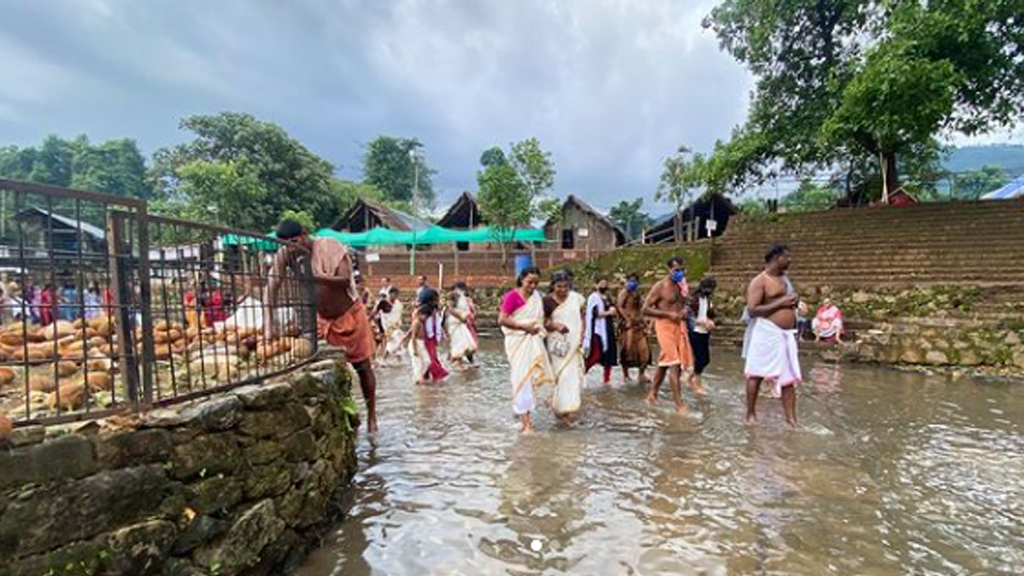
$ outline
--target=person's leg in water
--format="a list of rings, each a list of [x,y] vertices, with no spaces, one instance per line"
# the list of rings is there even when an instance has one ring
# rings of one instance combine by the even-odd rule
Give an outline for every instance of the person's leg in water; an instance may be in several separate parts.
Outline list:
[[[746,422],[749,424],[757,424],[756,406],[757,399],[763,378],[752,377],[748,377],[746,381]]]
[[[629,368],[623,363],[621,367],[623,377],[623,381],[624,383],[629,382],[630,378],[629,377]]]
[[[520,422],[521,426],[520,432],[526,434],[531,434],[534,430],[530,413],[526,411],[526,413],[519,415]]]
[[[654,378],[646,399],[647,402],[652,404],[658,402],[658,395],[660,391],[660,388],[663,382],[667,371],[666,367],[658,366],[655,373]]]
[[[676,412],[680,414],[687,414],[687,409],[682,397],[681,370],[681,365],[671,366],[669,370],[669,381],[673,396],[673,400],[675,404]]]
[[[606,386],[611,384],[611,379],[613,368],[612,366],[603,366],[603,382]]]
[[[359,382],[366,405],[367,411],[367,429],[370,434],[376,434],[378,430],[376,411],[376,379],[371,360],[368,359],[357,363],[353,366],[359,378]]]
[[[638,381],[641,385],[649,383],[650,381],[646,374],[646,366],[641,365],[638,369],[639,374],[638,377]]]
[[[790,385],[782,388],[781,397],[785,415],[785,420],[787,424],[793,427],[797,427],[796,410],[796,385]]]

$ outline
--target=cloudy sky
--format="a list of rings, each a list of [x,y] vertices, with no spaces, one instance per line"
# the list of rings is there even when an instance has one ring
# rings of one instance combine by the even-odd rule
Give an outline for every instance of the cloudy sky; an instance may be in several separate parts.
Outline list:
[[[343,0],[273,1],[0,0],[0,144],[37,144],[48,132],[70,137],[83,132],[95,140],[125,136],[135,138],[146,153],[188,138],[176,126],[182,116],[240,110],[281,125],[306,145],[335,164],[341,177],[358,178],[362,146],[376,135],[415,136],[425,143],[428,162],[439,171],[435,182],[443,202],[474,186],[478,157],[484,148],[534,136],[555,156],[557,195],[578,194],[605,209],[620,199],[653,196],[663,158],[682,143],[704,150],[744,118],[751,79],[700,25],[714,1],[624,0]]]

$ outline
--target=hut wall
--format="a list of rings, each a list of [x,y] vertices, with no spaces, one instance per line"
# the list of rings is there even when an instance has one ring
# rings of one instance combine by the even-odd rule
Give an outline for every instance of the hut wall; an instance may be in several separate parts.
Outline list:
[[[591,251],[611,251],[618,245],[614,228],[599,218],[573,205],[568,205],[563,212],[561,222],[551,223],[545,226],[545,235],[551,241],[556,248],[567,248],[564,243],[564,238],[568,235],[567,231],[571,230],[573,242],[572,250]],[[581,230],[586,230],[586,236],[581,236]]]

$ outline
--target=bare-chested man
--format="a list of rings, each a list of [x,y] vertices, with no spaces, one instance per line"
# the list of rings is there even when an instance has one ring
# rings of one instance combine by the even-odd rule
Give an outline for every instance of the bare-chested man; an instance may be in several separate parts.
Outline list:
[[[778,244],[771,247],[765,256],[766,269],[750,282],[747,292],[747,312],[750,322],[744,348],[746,384],[747,423],[757,423],[756,403],[762,381],[767,380],[774,384],[776,395],[781,395],[786,421],[791,427],[796,425],[796,404],[795,387],[802,379],[797,352],[796,329],[796,309],[800,301],[786,273],[791,261],[789,250],[785,245]]]
[[[654,319],[656,336],[660,348],[657,373],[647,398],[650,403],[656,403],[660,386],[667,370],[677,413],[686,413],[687,409],[682,398],[681,388],[682,372],[686,372],[686,379],[693,368],[693,357],[688,338],[686,320],[688,312],[687,298],[683,291],[685,283],[684,262],[676,256],[668,261],[669,275],[653,286],[643,306],[643,315]]]
[[[276,236],[309,250],[311,270],[315,284],[315,297],[318,335],[330,344],[344,349],[348,360],[357,373],[367,409],[367,428],[372,435],[378,431],[375,404],[376,381],[372,366],[375,343],[367,311],[353,278],[353,265],[348,249],[336,240],[328,238],[311,239],[302,225],[292,220],[282,220],[277,227]],[[305,252],[287,246],[280,249],[275,256],[268,288],[266,333],[268,338],[273,337],[275,329],[273,316],[269,312],[276,304],[286,268],[302,269],[300,259],[306,256]]]

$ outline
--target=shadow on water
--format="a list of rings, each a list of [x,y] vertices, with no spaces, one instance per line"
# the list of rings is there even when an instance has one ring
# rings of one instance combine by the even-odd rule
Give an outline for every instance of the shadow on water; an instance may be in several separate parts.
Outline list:
[[[360,471],[354,482],[347,518],[334,529],[323,548],[313,553],[298,575],[545,574],[1021,574],[1024,559],[1024,386],[962,381],[805,359],[806,382],[800,391],[801,431],[785,428],[778,403],[764,396],[760,403],[761,425],[744,427],[741,363],[732,350],[718,350],[707,380],[708,398],[687,398],[694,414],[684,418],[671,413],[668,397],[653,409],[643,401],[643,390],[635,384],[603,386],[596,380],[588,381],[582,422],[571,428],[558,427],[547,410],[540,410],[537,435],[519,437],[511,411],[505,359],[497,342],[489,342],[477,367],[455,374],[445,386],[415,387],[403,367],[380,369],[380,437],[359,442]]]

